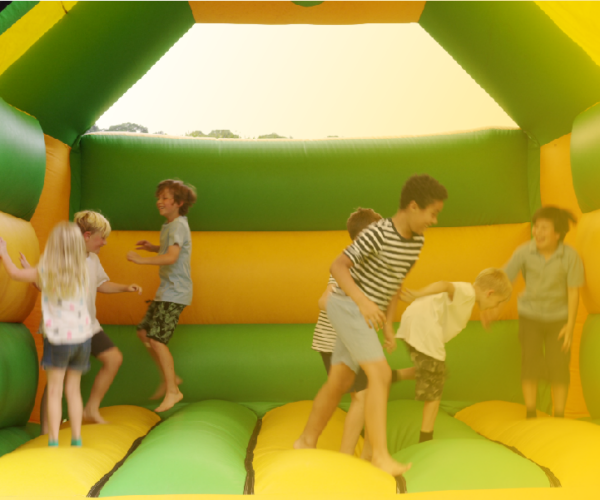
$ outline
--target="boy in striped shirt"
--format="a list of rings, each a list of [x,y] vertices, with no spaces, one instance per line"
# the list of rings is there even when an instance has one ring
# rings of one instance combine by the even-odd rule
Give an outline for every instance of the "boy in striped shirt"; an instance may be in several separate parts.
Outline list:
[[[364,426],[364,412],[365,390],[367,386],[367,378],[364,370],[360,369],[350,390],[351,403],[346,417],[340,452],[353,455],[360,434]],[[331,275],[327,287],[319,301],[320,312],[313,336],[312,349],[320,353],[328,375],[331,367],[331,359],[336,340],[336,333],[327,316],[326,307],[327,300],[337,284]],[[369,208],[359,208],[348,217],[346,227],[353,242],[361,232],[370,225],[382,219],[381,215]],[[369,448],[366,444],[363,450],[363,458],[365,458]]]
[[[360,367],[367,375],[369,388],[367,392],[365,410],[366,432],[372,444],[372,464],[394,476],[402,475],[411,466],[396,462],[388,452],[386,434],[386,413],[391,371],[375,331],[384,328],[386,349],[390,352],[394,350],[396,343],[392,324],[397,304],[399,290],[406,275],[418,258],[424,241],[422,234],[427,227],[435,223],[447,196],[447,190],[434,179],[426,175],[415,175],[408,180],[402,190],[399,209],[393,217],[381,220],[365,229],[357,238],[332,264],[331,273],[337,284],[327,302],[327,314],[337,334],[331,369],[327,381],[316,396],[310,416],[303,432],[294,445],[295,449],[315,448],[318,439],[344,394],[351,386]]]

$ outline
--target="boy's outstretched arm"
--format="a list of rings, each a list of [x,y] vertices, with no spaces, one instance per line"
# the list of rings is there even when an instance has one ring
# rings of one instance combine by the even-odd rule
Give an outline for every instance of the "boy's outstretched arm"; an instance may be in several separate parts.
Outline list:
[[[23,282],[29,282],[33,283],[37,282],[38,276],[37,268],[18,269],[14,264],[7,251],[6,241],[0,237],[0,257],[8,274],[13,280]]]
[[[417,291],[401,288],[400,297],[402,301],[410,303],[417,299],[429,295],[447,292],[450,300],[453,300],[455,289],[454,285],[450,282],[444,281],[440,281],[429,285]]]
[[[136,243],[136,250],[145,250],[151,252],[158,253],[160,249],[160,246],[152,244],[152,243],[146,240],[141,240]]]
[[[336,259],[333,263],[330,270],[331,274],[345,294],[351,298],[356,303],[368,326],[379,330],[384,327],[386,318],[384,314],[379,307],[366,296],[355,283],[350,273],[350,268],[354,265],[349,257],[342,253]]]
[[[133,251],[129,251],[127,254],[127,260],[142,265],[170,265],[175,263],[179,257],[180,249],[179,245],[175,244],[168,247],[167,251],[165,254],[149,257],[143,257]]]
[[[142,287],[136,284],[132,284],[128,285],[115,283],[111,282],[103,282],[97,289],[99,292],[107,294],[119,293],[130,292],[137,292],[140,296],[142,292]]]

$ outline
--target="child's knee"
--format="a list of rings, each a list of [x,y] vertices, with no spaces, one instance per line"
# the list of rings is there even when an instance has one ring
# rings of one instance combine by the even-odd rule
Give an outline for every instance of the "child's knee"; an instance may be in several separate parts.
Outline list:
[[[150,347],[149,340],[147,337],[147,331],[144,329],[138,329],[137,331],[137,335],[140,340],[148,347]]]
[[[113,347],[100,355],[99,358],[103,365],[109,369],[118,370],[122,364],[123,360],[123,356],[121,352],[117,347]]]

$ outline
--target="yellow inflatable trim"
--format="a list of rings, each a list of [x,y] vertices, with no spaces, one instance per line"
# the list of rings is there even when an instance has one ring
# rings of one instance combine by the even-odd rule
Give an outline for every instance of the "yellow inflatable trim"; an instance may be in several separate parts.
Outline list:
[[[0,457],[0,498],[13,496],[28,497],[36,495],[61,496],[78,496],[85,497],[92,487],[122,459],[136,439],[146,434],[161,419],[153,412],[136,406],[120,406],[101,409],[101,414],[110,423],[106,425],[83,425],[82,430],[83,448],[70,447],[71,431],[66,427],[59,432],[59,448],[48,448],[47,443],[47,436],[41,436],[27,443],[11,453]]]
[[[284,2],[258,1],[249,2],[241,1],[216,2],[206,1],[190,1],[189,3],[196,23],[258,24],[293,24],[338,25],[376,23],[405,23],[418,22],[425,6],[425,1],[365,2],[327,2],[308,8],[296,5],[290,1]]]
[[[21,322],[28,316],[34,305],[38,293],[36,289],[28,283],[14,281],[8,275],[3,264],[0,264],[0,322]],[[38,240],[31,223],[0,211],[0,236],[7,242],[8,252],[14,264],[20,268],[19,257],[19,252],[23,253],[31,264],[36,265],[40,256]]]
[[[327,285],[331,263],[351,241],[345,231],[301,232],[193,232],[192,277],[194,285],[194,297],[191,306],[184,309],[180,319],[180,324],[281,324],[316,323],[319,311],[317,302]],[[431,228],[426,233],[426,242],[419,261],[406,280],[406,287],[419,288],[437,280],[472,281],[483,268],[505,265],[516,247],[530,238],[530,223],[506,225],[451,228]],[[99,257],[111,280],[120,283],[137,283],[145,289],[142,297],[132,294],[106,295],[98,294],[97,304],[98,318],[102,324],[137,325],[147,311],[145,300],[152,299],[159,284],[157,267],[140,266],[130,263],[125,258],[127,251],[134,250],[137,241],[145,239],[159,244],[159,232],[113,231]],[[516,299],[523,282],[518,282],[513,298],[505,307],[502,319],[517,319]],[[480,315],[476,309],[471,319],[478,320]],[[405,306],[401,304],[397,316],[398,321]]]
[[[600,426],[591,423],[566,419],[558,419],[542,414],[536,419],[526,420],[524,406],[513,403],[498,401],[492,401],[477,404],[460,411],[455,417],[472,427],[475,431],[490,439],[515,448],[537,464],[548,468],[560,480],[562,487],[577,486],[600,487],[600,456],[597,452],[600,448]]]
[[[264,416],[254,453],[253,465],[255,472],[255,494],[283,494],[290,491],[312,495],[316,493],[370,493],[374,495],[396,492],[396,483],[392,477],[368,463],[358,458],[362,449],[362,437],[353,457],[339,453],[346,413],[338,408],[320,438],[317,450],[293,450],[293,444],[302,431],[312,408],[312,401],[303,401],[288,404],[270,411]]]

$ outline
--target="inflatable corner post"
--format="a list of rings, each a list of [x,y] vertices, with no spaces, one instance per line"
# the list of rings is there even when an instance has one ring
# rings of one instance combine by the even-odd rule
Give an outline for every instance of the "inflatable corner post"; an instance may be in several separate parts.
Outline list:
[[[469,498],[589,498],[600,488],[600,369],[597,361],[600,354],[600,99],[600,6],[593,2],[259,2],[197,2],[4,2],[0,11],[0,234],[15,262],[21,252],[35,266],[52,227],[81,209],[100,210],[114,229],[100,255],[106,273],[118,283],[140,283],[145,294],[101,295],[97,301],[98,319],[125,359],[100,410],[108,425],[83,425],[83,448],[70,448],[68,422],[60,432],[58,451],[27,424],[37,419],[45,375],[37,370],[41,349],[39,293],[27,284],[11,282],[2,267],[0,278],[0,497],[70,498],[151,495],[173,499],[189,493],[208,499],[216,495],[268,494],[275,498],[380,498],[419,491],[424,499]],[[504,265],[517,247],[530,241],[532,213],[543,204],[570,209],[579,220],[565,240],[582,256],[586,272],[571,354],[571,380],[566,419],[549,417],[550,388],[540,387],[538,419],[526,420],[522,398],[516,297],[524,287],[522,279],[492,330],[484,331],[476,308],[466,329],[446,346],[449,373],[432,442],[418,443],[423,404],[414,400],[414,382],[393,385],[388,406],[387,446],[393,457],[414,467],[397,481],[361,459],[362,437],[353,456],[339,453],[346,413],[337,408],[315,450],[293,450],[325,375],[319,355],[310,349],[319,296],[326,286],[330,264],[349,242],[344,221],[357,206],[368,206],[388,217],[396,211],[402,184],[416,173],[428,173],[445,185],[449,194],[437,226],[428,229],[420,261],[405,283],[411,289],[439,280],[472,281],[483,268]],[[419,23],[520,126],[516,130],[493,129],[420,137],[260,141],[174,138],[139,134],[85,134],[92,124],[195,24],[310,24]],[[193,302],[183,313],[170,347],[182,382],[183,402],[161,420],[148,399],[160,381],[155,366],[134,332],[158,283],[158,275],[128,263],[123,256],[141,239],[157,241],[162,221],[153,204],[156,184],[168,177],[180,178],[198,187],[198,203],[191,209]],[[394,369],[411,366],[409,355],[400,348],[387,358]],[[96,359],[81,383],[86,400],[100,365]]]

